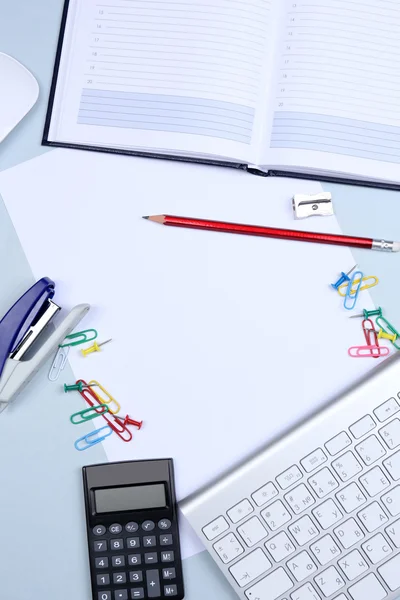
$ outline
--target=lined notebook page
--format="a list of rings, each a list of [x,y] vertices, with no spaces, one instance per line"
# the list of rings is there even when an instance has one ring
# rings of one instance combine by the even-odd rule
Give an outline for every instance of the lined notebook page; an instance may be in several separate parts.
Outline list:
[[[81,61],[75,60],[72,72],[75,79],[78,71],[81,85],[76,123],[85,126],[129,130],[133,146],[138,138],[131,130],[169,132],[215,138],[249,145],[251,143],[256,111],[264,85],[265,58],[271,42],[270,28],[272,0],[94,0],[80,10],[74,26],[85,30],[86,47],[82,45],[83,35],[81,30],[79,49]],[[119,144],[122,138],[115,133],[115,142]]]
[[[279,69],[271,143],[271,147],[312,150],[400,164],[400,3],[396,0],[298,0],[288,2],[289,9],[285,19],[285,29],[282,44],[283,48]]]

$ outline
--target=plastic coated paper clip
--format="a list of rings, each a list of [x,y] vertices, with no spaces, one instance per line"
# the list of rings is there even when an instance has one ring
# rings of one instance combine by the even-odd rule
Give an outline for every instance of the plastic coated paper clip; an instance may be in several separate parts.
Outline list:
[[[74,444],[75,448],[79,451],[85,450],[101,442],[113,433],[112,428],[106,425],[76,440]],[[99,436],[99,434],[104,431],[105,432]]]
[[[390,352],[388,347],[384,346],[379,346],[368,345],[364,346],[354,346],[349,348],[348,353],[350,357],[365,358],[375,358],[387,356]]]
[[[347,284],[350,280],[350,279],[349,275],[356,269],[357,265],[353,265],[355,266],[346,273],[342,272],[341,273],[341,277],[335,282],[337,283],[332,283],[331,285],[334,289],[338,290],[340,286],[347,282]]]
[[[99,382],[95,380],[91,380],[87,386],[90,387],[96,386],[105,394],[106,398],[102,397],[96,389],[95,393],[101,403],[108,405],[109,411],[111,413],[114,415],[120,411],[121,407],[119,403],[116,400]],[[112,403],[115,405],[112,409],[110,405]]]
[[[371,319],[365,319],[362,324],[362,326],[367,346],[374,347],[379,347],[378,335],[374,327],[374,325]],[[370,350],[374,358],[379,358],[380,354],[380,351],[374,350]]]
[[[82,349],[81,351],[84,357],[85,356],[94,352],[99,352],[101,351],[101,347],[108,343],[112,341],[112,339],[109,339],[99,344],[96,343],[96,341],[93,345],[86,349]]]
[[[93,419],[100,416],[109,411],[108,406],[104,405],[100,407],[92,407],[84,409],[75,413],[71,415],[70,419],[71,423],[75,425],[80,424]]]
[[[94,329],[88,329],[80,332],[77,332],[69,335],[65,338],[64,343],[59,347],[71,347],[76,346],[92,341],[96,339],[98,335],[97,331]],[[71,341],[65,341],[67,340],[73,340]]]
[[[66,364],[70,348],[65,348],[59,347],[49,371],[48,378],[51,382],[57,381]]]
[[[379,279],[375,276],[366,276],[362,278],[363,285],[360,286],[359,292],[369,289],[375,286],[379,283]],[[340,296],[345,297],[349,283],[345,282],[338,287],[338,292]],[[360,282],[357,278],[354,282],[354,287]]]
[[[400,339],[400,334],[388,320],[384,316],[380,316],[376,319],[376,323],[382,331],[381,336],[382,338],[386,334],[386,339],[390,339],[390,337],[387,337],[389,335],[394,335],[396,336],[394,340],[392,339],[390,340],[393,346],[398,350],[400,350],[400,342],[399,337]]]
[[[356,304],[362,283],[363,275],[362,271],[355,271],[348,285],[344,301],[344,308],[348,310],[353,310]],[[356,279],[358,279],[358,283],[355,284]]]

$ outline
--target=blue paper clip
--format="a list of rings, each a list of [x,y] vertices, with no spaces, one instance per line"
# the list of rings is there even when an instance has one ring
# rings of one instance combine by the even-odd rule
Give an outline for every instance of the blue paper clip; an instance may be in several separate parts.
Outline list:
[[[85,450],[101,442],[114,432],[108,425],[106,425],[76,440],[74,444],[75,448],[79,451]],[[94,437],[104,430],[108,430],[107,432],[99,437]],[[83,447],[80,447],[80,442],[84,443]]]
[[[391,340],[392,345],[398,350],[400,350],[400,334],[394,327],[385,317],[381,316],[380,316],[376,319],[376,323],[380,328],[384,332],[393,334],[396,336],[394,340],[393,341]]]
[[[74,333],[67,336],[64,340],[74,340],[76,341],[66,342],[59,346],[62,348],[75,346],[92,341],[96,339],[98,335],[97,331],[94,329],[88,329],[83,331]],[[91,336],[87,334],[91,334]]]
[[[332,283],[331,286],[332,287],[337,290],[342,284],[350,281],[350,276],[349,278],[350,273],[356,269],[357,265],[353,265],[355,266],[347,273],[341,272],[341,276],[337,281],[336,283]]]
[[[362,271],[355,271],[348,285],[344,302],[344,308],[351,311],[355,307],[362,283],[363,275]],[[356,285],[354,280],[359,279],[358,283]]]

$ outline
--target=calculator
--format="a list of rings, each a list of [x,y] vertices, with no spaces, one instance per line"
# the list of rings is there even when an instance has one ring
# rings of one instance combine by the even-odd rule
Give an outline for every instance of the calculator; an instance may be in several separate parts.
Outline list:
[[[83,467],[83,477],[89,554],[93,600],[122,600],[163,599],[183,600],[184,590],[172,459],[151,460],[107,463]]]

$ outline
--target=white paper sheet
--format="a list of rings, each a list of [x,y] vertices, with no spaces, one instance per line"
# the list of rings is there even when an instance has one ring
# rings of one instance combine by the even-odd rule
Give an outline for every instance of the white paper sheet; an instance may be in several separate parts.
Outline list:
[[[340,298],[329,285],[344,270],[349,270],[355,262],[348,248],[204,232],[164,227],[142,219],[142,215],[165,213],[339,233],[336,217],[293,221],[291,205],[292,194],[321,192],[320,184],[295,180],[266,179],[227,169],[73,151],[57,150],[0,174],[0,190],[36,277],[51,276],[57,283],[57,299],[65,309],[85,300],[94,306],[83,324],[98,329],[100,342],[112,336],[113,340],[101,352],[83,359],[77,348],[68,355],[77,378],[99,380],[122,404],[122,413],[145,421],[142,431],[134,433],[134,440],[127,445],[114,435],[103,442],[109,461],[158,457],[174,457],[178,499],[185,496],[331,398],[379,361],[349,359],[347,347],[363,342],[361,320],[349,319]],[[183,549],[185,557],[200,548],[191,533],[184,531]],[[363,292],[359,307],[373,307],[368,292]]]

